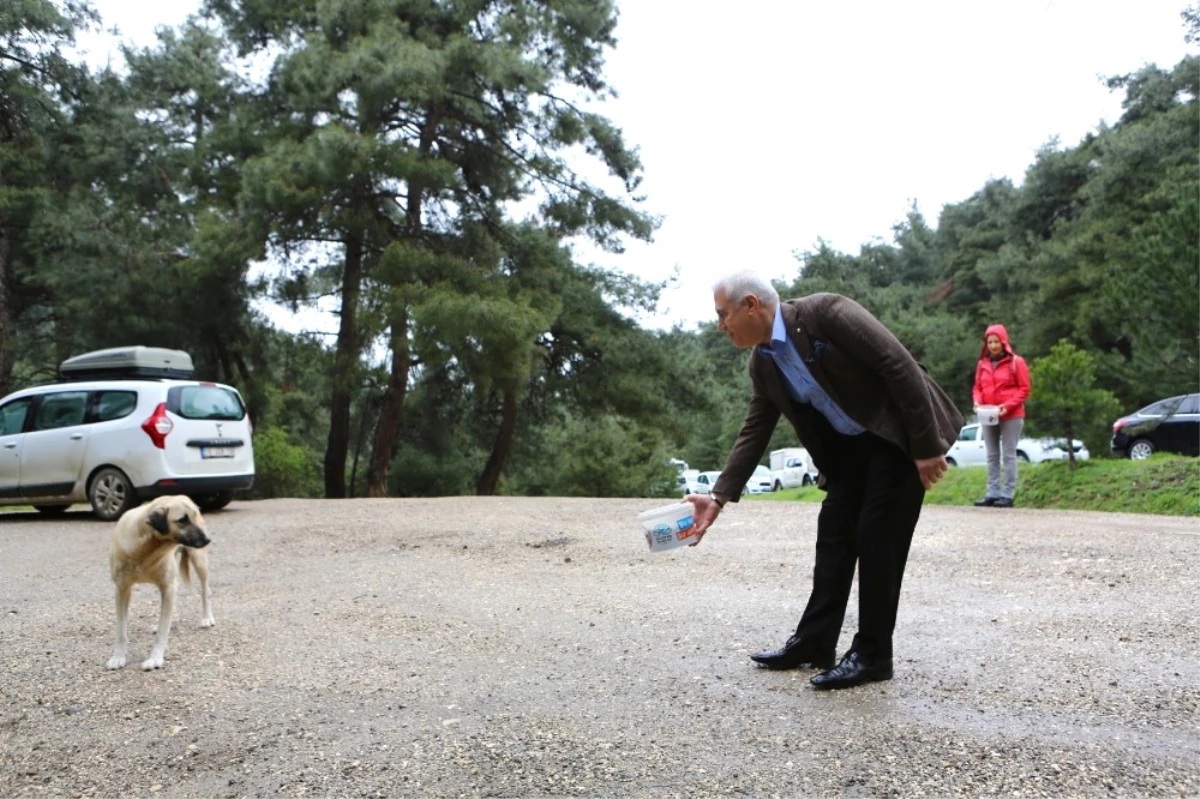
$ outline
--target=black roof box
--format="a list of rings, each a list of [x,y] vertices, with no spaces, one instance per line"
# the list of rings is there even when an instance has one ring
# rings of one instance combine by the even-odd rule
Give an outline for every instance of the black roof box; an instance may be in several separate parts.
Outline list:
[[[162,378],[189,379],[194,376],[193,362],[189,354],[184,351],[143,346],[113,348],[90,352],[68,358],[60,364],[59,372],[62,380],[81,380],[127,378]]]

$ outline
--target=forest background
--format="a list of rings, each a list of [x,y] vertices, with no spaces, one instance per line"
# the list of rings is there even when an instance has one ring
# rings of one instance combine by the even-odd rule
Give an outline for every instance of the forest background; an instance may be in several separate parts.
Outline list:
[[[652,237],[657,223],[638,194],[642,171],[635,148],[590,102],[605,95],[603,52],[615,44],[616,5],[592,0],[467,0],[206,0],[199,15],[145,49],[127,49],[122,71],[89,68],[69,57],[72,37],[97,18],[82,0],[14,0],[0,8],[0,394],[53,379],[58,362],[82,351],[140,343],[191,352],[200,376],[238,386],[255,424],[256,496],[424,496],[478,494],[641,496],[674,494],[673,456],[700,468],[719,468],[742,422],[749,390],[745,359],[711,324],[652,331],[634,320],[654,307],[665,284],[575,261],[570,243],[583,238],[608,251]],[[777,286],[784,297],[834,290],[862,302],[891,328],[967,412],[982,329],[1002,319],[1023,355],[1059,384],[1029,403],[1028,434],[1061,435],[1067,422],[1095,456],[1105,454],[1114,417],[1161,397],[1198,390],[1200,362],[1200,59],[1190,55],[1172,67],[1149,66],[1107,81],[1124,99],[1122,116],[1069,147],[1054,142],[1041,150],[1020,183],[993,179],[930,222],[911,207],[886,242],[871,242],[852,255],[818,244],[798,254],[795,279]],[[335,341],[278,330],[257,309],[264,300],[299,313],[321,298],[333,298],[339,325]],[[1200,34],[1200,13],[1184,8],[1180,35],[1193,43]],[[772,446],[794,445],[794,433],[781,427]]]

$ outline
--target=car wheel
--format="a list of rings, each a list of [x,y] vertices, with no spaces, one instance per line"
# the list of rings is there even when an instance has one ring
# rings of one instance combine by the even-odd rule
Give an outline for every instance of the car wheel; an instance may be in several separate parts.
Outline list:
[[[781,491],[783,487],[781,481],[776,480],[773,486],[772,490],[775,492]]]
[[[812,485],[813,481],[811,477],[807,474],[805,474],[802,479],[802,487],[808,487]]]
[[[952,458],[948,457],[946,459],[948,465],[952,467],[958,466],[957,465],[956,461]]]
[[[1155,450],[1153,443],[1146,439],[1138,439],[1129,446],[1129,458],[1133,460],[1142,460],[1148,458]]]
[[[105,521],[115,521],[126,511],[137,504],[136,492],[129,479],[121,470],[114,467],[106,467],[99,470],[92,479],[88,489],[88,497],[96,516]]]
[[[194,495],[191,497],[202,512],[210,512],[219,510],[227,506],[233,499],[234,495],[234,491],[224,491],[205,494]]]
[[[1017,454],[1017,458],[1022,462],[1027,463],[1031,463],[1029,456],[1023,451],[1018,450]]]
[[[39,512],[49,516],[55,516],[64,514],[70,506],[68,505],[34,505],[33,507]]]

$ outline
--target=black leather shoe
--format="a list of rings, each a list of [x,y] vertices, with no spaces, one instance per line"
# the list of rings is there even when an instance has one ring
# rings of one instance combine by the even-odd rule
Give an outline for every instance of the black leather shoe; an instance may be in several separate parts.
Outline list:
[[[857,652],[852,651],[846,654],[837,666],[830,670],[814,676],[810,680],[814,688],[822,690],[850,688],[871,682],[889,680],[893,677],[893,662],[891,658],[870,662],[863,660]]]
[[[1013,500],[1009,498],[998,498],[992,503],[994,507],[1007,508],[1011,508],[1014,504]]]
[[[993,506],[998,502],[997,498],[987,497],[975,501],[974,504],[975,506],[980,507]]]
[[[778,670],[803,668],[808,669],[827,669],[832,667],[835,661],[835,656],[833,652],[816,653],[803,644],[798,636],[792,635],[783,646],[777,649],[759,652],[750,656],[755,662],[768,668]]]

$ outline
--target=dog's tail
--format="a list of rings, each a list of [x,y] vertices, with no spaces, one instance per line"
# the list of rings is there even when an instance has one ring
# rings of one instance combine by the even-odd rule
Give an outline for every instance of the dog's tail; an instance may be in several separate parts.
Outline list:
[[[182,579],[186,582],[191,582],[191,562],[192,558],[188,547],[180,547],[180,552],[179,573]]]

